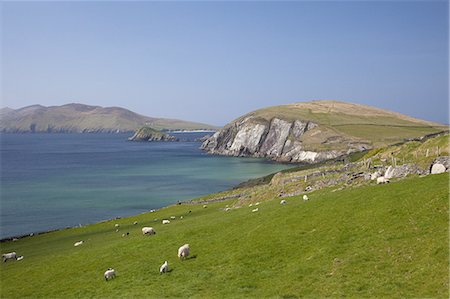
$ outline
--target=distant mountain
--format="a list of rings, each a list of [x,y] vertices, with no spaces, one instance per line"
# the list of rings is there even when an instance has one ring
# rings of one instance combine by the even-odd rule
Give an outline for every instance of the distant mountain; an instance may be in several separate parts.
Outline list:
[[[51,106],[47,107],[39,105],[34,105],[25,107],[18,109],[4,108],[0,109],[0,132],[7,132],[23,133],[36,132],[59,133],[91,133],[104,132],[108,133],[127,132],[133,132],[145,125],[147,125],[159,130],[216,130],[217,127],[206,124],[185,121],[181,120],[149,117],[138,114],[126,109],[118,107],[108,107],[92,106],[81,104],[73,103],[60,106]]]
[[[368,106],[338,101],[323,100],[319,101],[304,102],[265,108],[251,112],[231,122],[204,142],[202,148],[212,154],[239,156],[265,157],[284,162],[307,162],[312,163],[329,159],[355,152],[396,143],[409,138],[414,138],[448,129],[447,126]]]

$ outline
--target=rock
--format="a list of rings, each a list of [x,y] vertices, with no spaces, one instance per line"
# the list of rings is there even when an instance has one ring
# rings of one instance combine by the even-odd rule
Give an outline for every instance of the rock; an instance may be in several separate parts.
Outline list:
[[[270,157],[277,157],[281,155],[283,150],[284,145],[289,134],[291,126],[291,123],[277,118],[274,118],[271,123],[268,134],[267,134],[265,139],[259,151]]]
[[[371,180],[375,180],[382,175],[381,174],[381,173],[377,171],[373,173],[372,173],[370,178]]]
[[[130,141],[177,141],[179,140],[175,137],[164,133],[147,126],[144,126],[137,130],[133,136],[127,139]]]
[[[433,164],[437,164],[436,163],[444,165],[446,169],[449,169],[450,167],[450,157],[448,156],[439,156],[441,157],[437,157],[433,162]]]
[[[438,163],[434,164],[433,163],[431,170],[431,174],[437,174],[444,173],[446,171],[446,167],[442,164]]]

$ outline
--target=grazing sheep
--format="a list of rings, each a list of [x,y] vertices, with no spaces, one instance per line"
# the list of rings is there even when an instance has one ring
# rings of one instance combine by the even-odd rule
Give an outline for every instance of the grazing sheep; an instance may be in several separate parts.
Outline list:
[[[254,204],[256,205],[254,206],[258,206],[260,203],[260,202],[258,202]]]
[[[176,219],[176,217],[174,216],[169,217],[172,219]]]
[[[137,225],[139,223],[136,221],[132,224]]]
[[[203,208],[207,208],[207,205],[203,205]]]
[[[377,184],[382,184],[389,183],[389,179],[388,179],[383,176],[382,177],[378,177],[377,180]]]
[[[225,210],[226,211],[230,211],[231,210],[228,206]]]
[[[252,207],[253,205],[254,204],[249,204],[249,207]]]
[[[116,229],[116,232],[119,232],[119,229]]]
[[[155,209],[151,209],[150,211],[151,213],[155,212]]]
[[[19,261],[23,259],[25,257],[23,256],[19,256],[17,259],[17,261]]]
[[[160,270],[160,274],[168,272],[169,268],[168,266],[168,262],[166,261],[161,265]]]
[[[180,216],[180,219],[183,219],[183,216]]]
[[[287,201],[286,200],[282,200],[281,199],[280,204],[283,205],[287,204]]]
[[[143,235],[152,235],[156,234],[156,231],[151,227],[143,227],[142,230]]]
[[[74,244],[75,247],[82,245],[84,242],[85,241],[79,241],[75,243]]]
[[[119,224],[115,224],[116,229],[117,228],[121,226]]]
[[[11,259],[17,260],[17,257],[16,252],[10,252],[12,253],[7,253],[2,255],[3,261],[4,262],[6,262],[8,260],[13,260]]]
[[[171,222],[169,220],[165,219],[163,221],[162,219],[162,224],[168,224]]]
[[[14,242],[19,240],[17,238],[13,238],[12,241]]]
[[[123,237],[129,236],[129,232],[125,232],[127,233],[123,233],[122,236]]]
[[[253,212],[258,212],[259,210],[260,209],[256,208],[251,211]]]
[[[304,201],[308,201],[309,199],[310,198],[306,195],[303,195],[303,199]]]
[[[109,268],[106,272],[105,270],[104,277],[106,281],[107,281],[112,278],[115,278],[116,276],[115,270],[111,268]]]
[[[190,249],[189,244],[186,244],[182,246],[178,249],[178,256],[180,259],[184,259],[188,257],[190,252]]]

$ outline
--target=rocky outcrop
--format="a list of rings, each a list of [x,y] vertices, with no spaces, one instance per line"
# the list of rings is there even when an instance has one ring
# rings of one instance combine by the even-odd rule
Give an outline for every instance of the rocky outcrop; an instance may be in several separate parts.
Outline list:
[[[430,169],[430,173],[433,174],[439,174],[450,170],[450,157],[448,156],[439,156],[441,157],[437,157],[433,162]]]
[[[147,141],[145,142],[154,141],[177,141],[177,138],[161,132],[161,131],[156,130],[147,126],[144,126],[135,132],[135,134],[131,137],[127,139],[130,141],[141,141],[139,142]]]
[[[317,124],[310,121],[306,121],[300,120],[290,121],[275,117],[270,120],[249,116],[228,125],[203,142],[201,149],[213,154],[227,155],[232,156],[241,156],[264,157],[283,162],[302,162],[313,163],[338,157],[342,155],[367,148],[366,145],[348,143],[346,147],[342,147],[346,140],[342,141],[340,150],[314,150],[305,147],[302,138],[304,134],[320,127]],[[318,134],[322,131],[316,130]]]

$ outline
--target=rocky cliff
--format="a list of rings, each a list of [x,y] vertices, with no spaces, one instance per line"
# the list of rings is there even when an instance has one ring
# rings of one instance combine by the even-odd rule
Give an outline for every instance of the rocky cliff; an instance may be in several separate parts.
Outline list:
[[[232,122],[203,142],[200,148],[212,154],[239,156],[263,157],[283,162],[300,162],[313,163],[372,148],[382,144],[387,144],[402,140],[411,136],[418,136],[439,130],[430,123],[398,114],[367,106],[334,101],[316,101],[308,103],[299,103],[288,105],[272,107],[255,111],[243,116]]]
[[[131,137],[127,139],[130,141],[138,141],[142,142],[157,141],[178,141],[177,138],[164,133],[147,126],[144,126],[136,131],[135,134]]]
[[[274,118],[269,121],[248,117],[240,121],[232,124],[217,132],[202,144],[201,149],[208,151],[209,153],[233,156],[241,156],[264,157],[283,162],[302,162],[313,163],[329,159],[360,150],[369,148],[365,142],[358,143],[352,142],[348,142],[348,148],[331,150],[312,150],[303,144],[302,138],[306,133],[315,134],[320,134],[321,130],[317,124],[309,121],[296,120],[292,122],[278,118]]]

